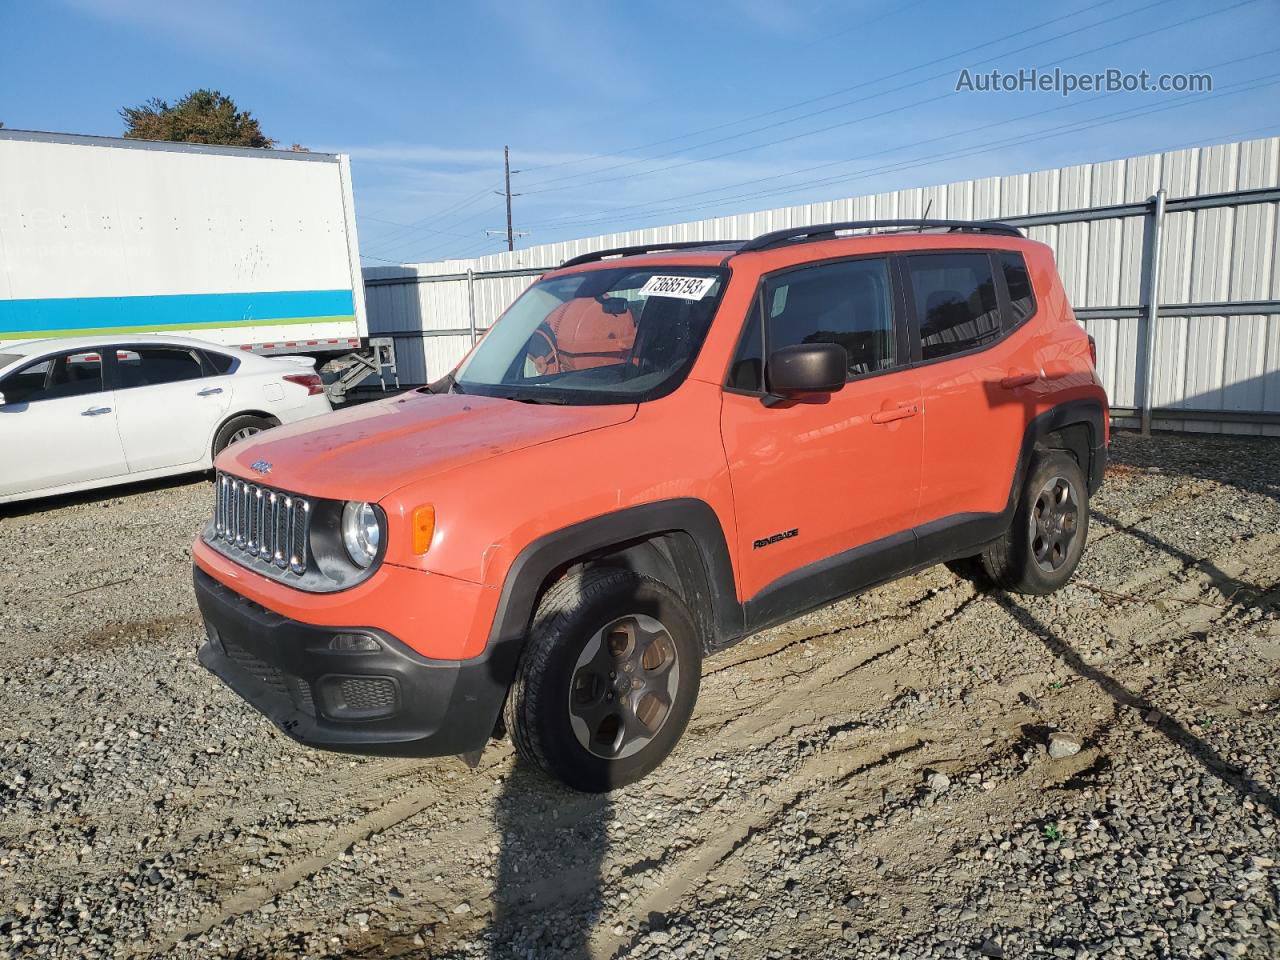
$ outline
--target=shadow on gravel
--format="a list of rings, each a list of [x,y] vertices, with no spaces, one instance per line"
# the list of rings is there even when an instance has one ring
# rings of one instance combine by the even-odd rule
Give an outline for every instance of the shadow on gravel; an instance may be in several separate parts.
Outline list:
[[[0,505],[0,519],[23,517],[74,506],[97,504],[105,507],[112,501],[131,496],[188,486],[211,480],[211,472],[196,472],[144,481],[140,481],[99,488],[73,493],[42,497]]]
[[[1109,453],[1109,469],[1147,471],[1151,469],[1209,480],[1280,500],[1280,438],[1237,435],[1218,435],[1177,433],[1156,431],[1149,438],[1128,430],[1115,430]]]
[[[1151,547],[1167,554],[1180,562],[1185,570],[1196,569],[1211,579],[1214,587],[1228,604],[1239,604],[1259,607],[1268,605],[1263,598],[1274,589],[1275,585],[1262,586],[1249,583],[1228,575],[1212,562],[1204,558],[1197,557],[1172,545],[1158,537],[1135,526],[1126,526],[1115,518],[1094,508],[1090,508],[1091,519],[1100,520],[1117,532],[1129,535]]]
[[[494,826],[502,838],[494,884],[492,920],[485,934],[491,958],[562,958],[566,960],[591,960],[590,940],[604,905],[602,866],[608,847],[608,828],[612,815],[609,796],[578,794],[554,783],[518,757],[497,798]]]
[[[996,593],[991,596],[1025,629],[1041,640],[1050,651],[1080,676],[1096,684],[1119,705],[1137,711],[1142,719],[1154,706],[1107,674],[1087,664],[1069,644],[1008,595]],[[1280,798],[1248,776],[1247,772],[1224,761],[1211,746],[1191,733],[1173,717],[1164,714],[1154,729],[1197,760],[1208,772],[1240,795],[1266,807],[1280,818]]]

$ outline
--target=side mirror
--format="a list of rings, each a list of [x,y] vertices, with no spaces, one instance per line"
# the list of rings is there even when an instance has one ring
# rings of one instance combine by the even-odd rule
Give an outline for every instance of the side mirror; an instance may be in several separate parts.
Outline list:
[[[781,348],[769,355],[766,374],[769,393],[776,397],[788,399],[807,394],[836,392],[844,386],[847,373],[847,353],[844,347],[830,343],[796,344]]]

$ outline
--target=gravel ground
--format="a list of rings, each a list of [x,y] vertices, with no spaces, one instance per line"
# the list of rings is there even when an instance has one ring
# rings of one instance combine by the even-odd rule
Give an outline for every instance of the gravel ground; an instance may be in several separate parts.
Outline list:
[[[201,632],[189,586],[189,541],[210,507],[205,479],[50,503],[0,517],[0,953],[57,957],[691,957],[1280,957],[1280,442],[1117,434],[1107,484],[1096,500],[1090,547],[1073,585],[1048,599],[982,593],[941,566],[760,634],[708,661],[699,708],[677,753],[648,780],[604,798],[570,794],[523,768],[505,742],[492,745],[474,771],[454,759],[363,759],[307,751],[287,740],[195,663]]]

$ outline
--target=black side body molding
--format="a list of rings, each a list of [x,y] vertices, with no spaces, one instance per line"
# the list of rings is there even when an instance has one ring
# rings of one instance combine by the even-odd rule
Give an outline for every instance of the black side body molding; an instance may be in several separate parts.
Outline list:
[[[1090,433],[1087,449],[1075,452],[1088,479],[1090,494],[1100,487],[1106,463],[1104,409],[1094,399],[1065,402],[1036,417],[1026,428],[1005,508],[997,513],[958,513],[815,562],[777,579],[746,602],[744,634],[765,629],[863,590],[945,561],[975,554],[1004,533],[1012,522],[1024,478],[1036,448],[1048,435],[1067,426],[1085,425]]]

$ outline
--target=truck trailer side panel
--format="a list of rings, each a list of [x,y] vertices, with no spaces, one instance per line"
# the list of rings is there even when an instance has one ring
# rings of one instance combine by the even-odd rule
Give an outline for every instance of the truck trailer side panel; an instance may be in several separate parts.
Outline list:
[[[342,156],[291,151],[255,150],[0,130],[0,341],[88,333],[179,332],[226,345],[289,345],[300,352],[347,349],[367,336],[348,164]]]

